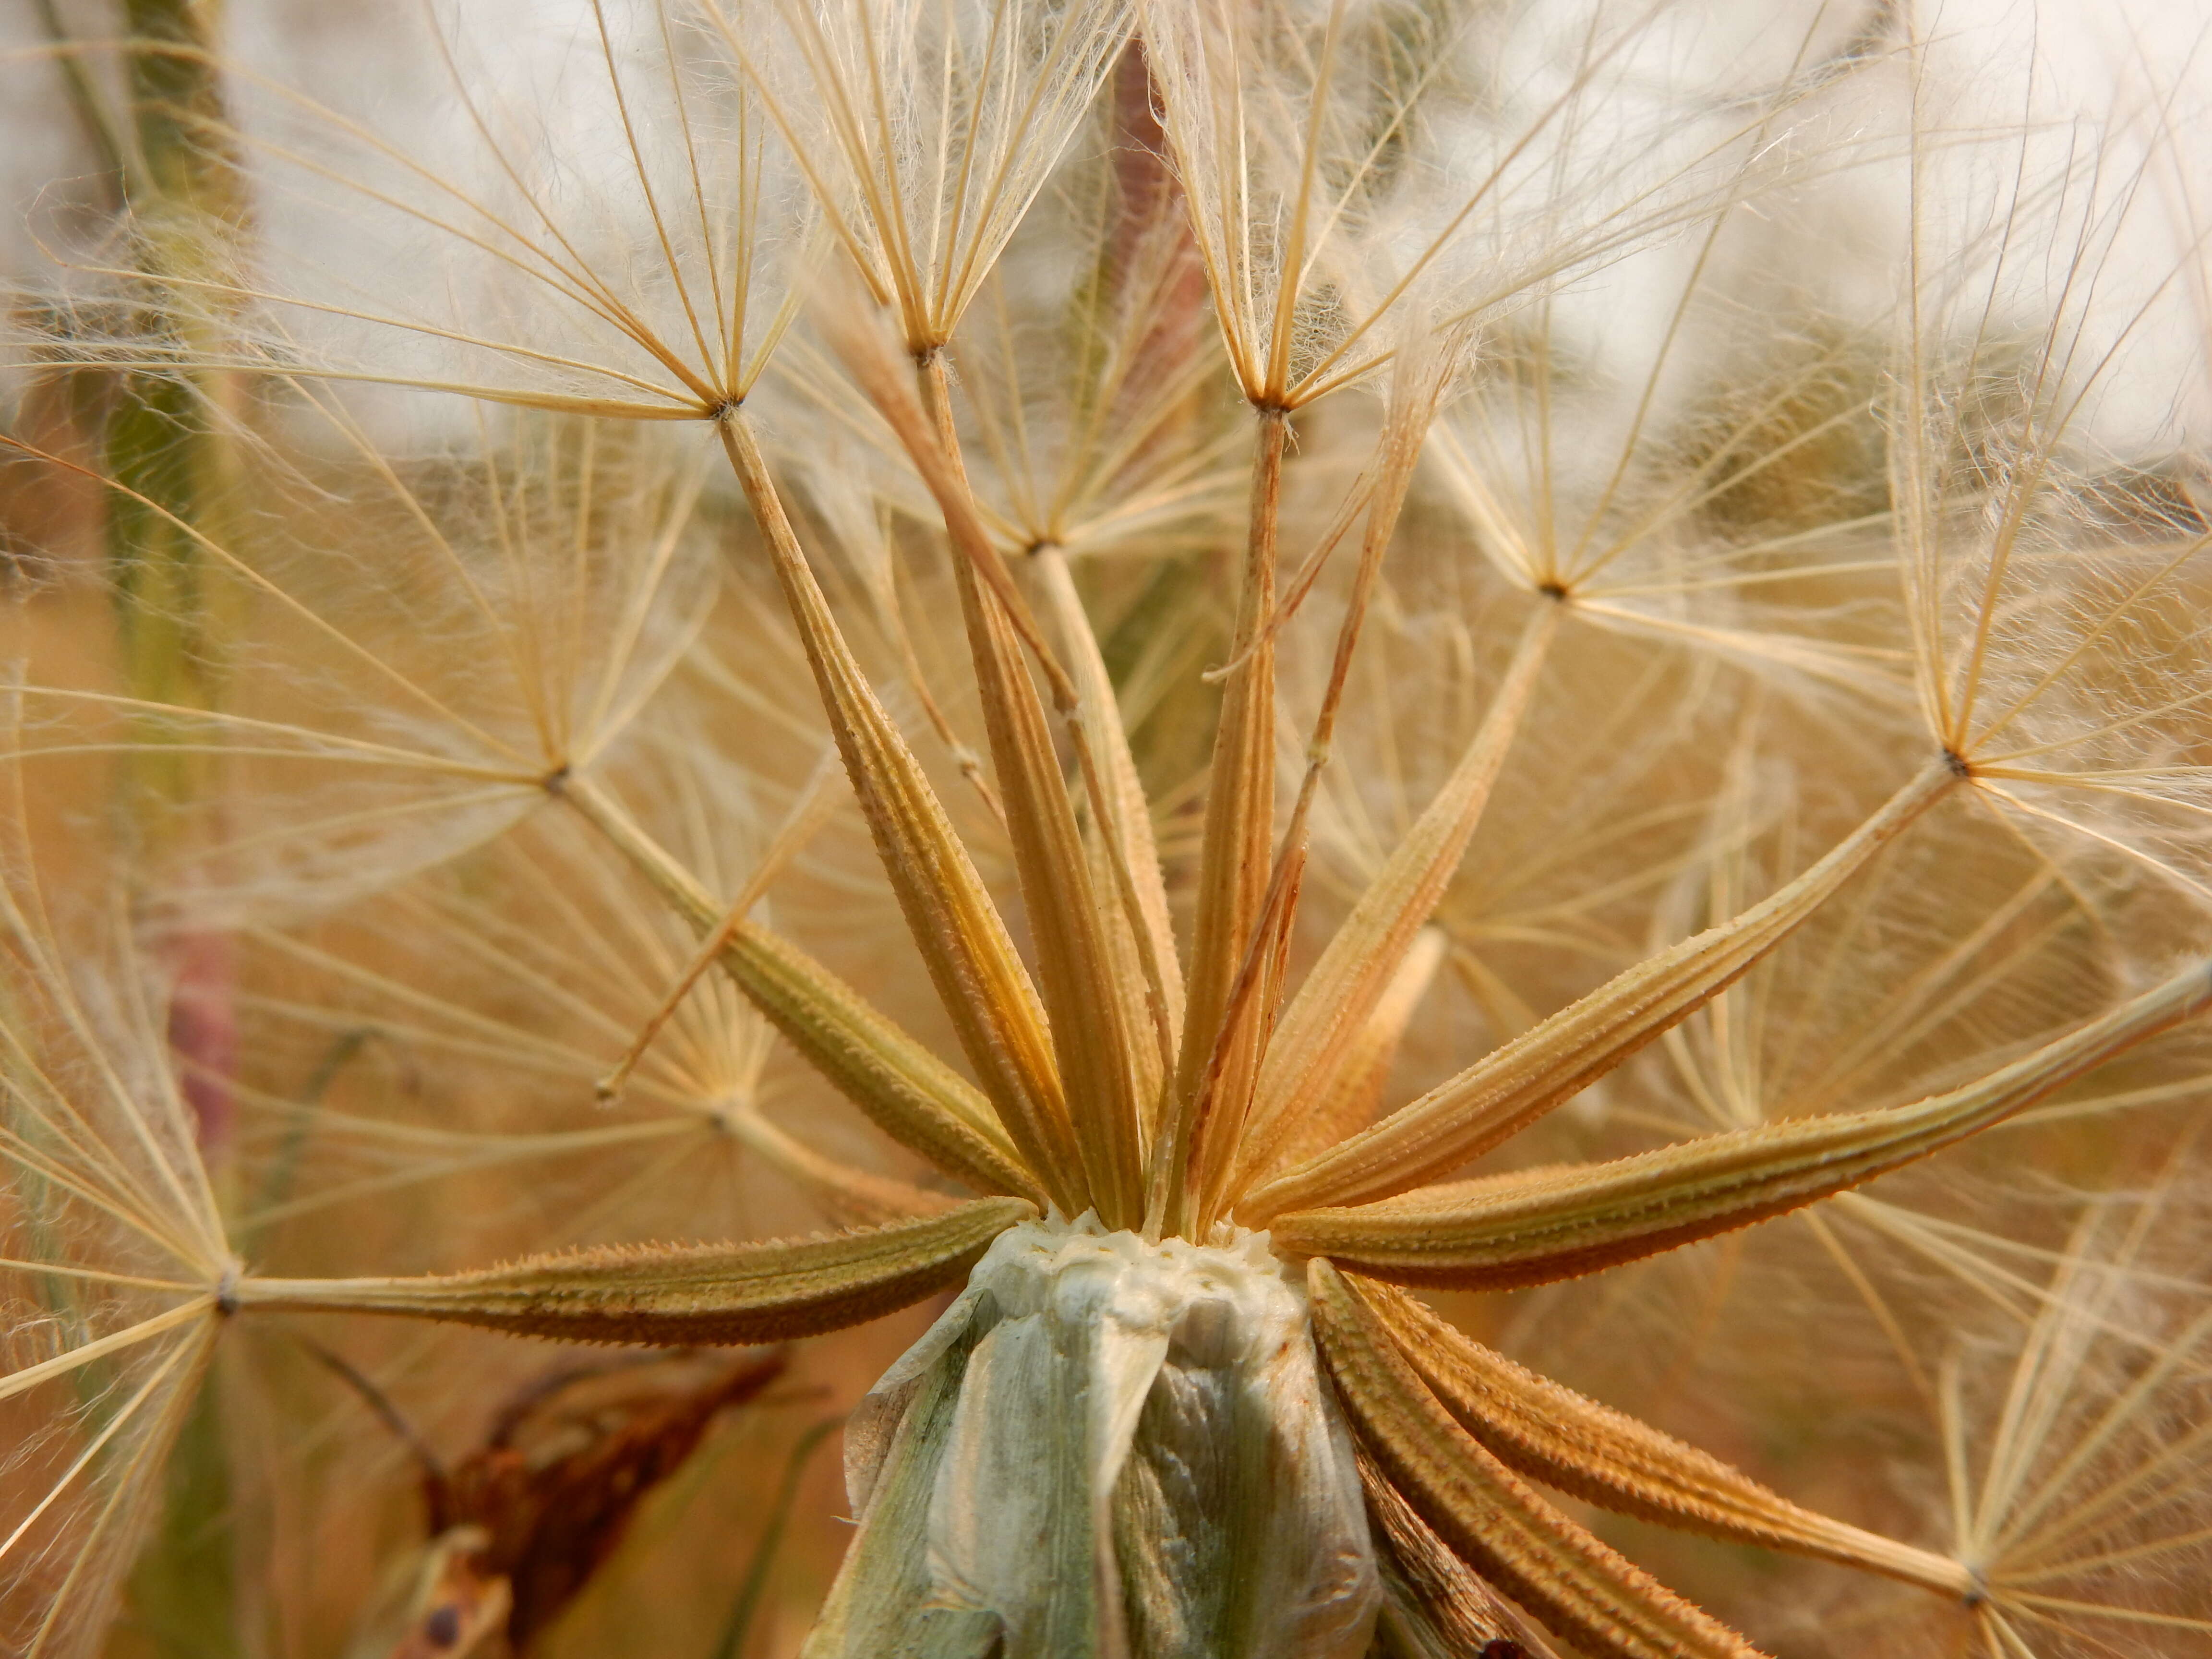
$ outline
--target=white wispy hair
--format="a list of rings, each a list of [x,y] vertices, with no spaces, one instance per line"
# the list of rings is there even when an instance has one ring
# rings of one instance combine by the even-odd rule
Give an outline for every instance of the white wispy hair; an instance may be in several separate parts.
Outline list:
[[[2196,362],[2154,368],[2138,349],[2170,323],[2204,256],[2192,236],[2148,264],[2124,254],[2156,196],[2155,150],[2127,142],[2119,112],[2098,126],[2073,121],[1996,146],[1936,146],[1937,123],[1917,166],[1908,293],[1885,416],[1893,431],[1891,486],[1922,716],[1932,736],[1972,767],[1986,796],[2066,859],[2126,859],[2198,901],[2212,900],[2212,781],[2195,753],[2209,642],[2197,594],[2212,562],[2198,461],[2180,421],[2204,386]],[[2144,429],[2145,405],[2166,412]]]
[[[744,400],[794,313],[793,276],[811,234],[806,189],[751,84],[688,0],[593,0],[564,12],[517,17],[422,3],[392,20],[410,33],[413,64],[438,65],[429,88],[407,83],[367,99],[343,81],[321,98],[274,74],[227,64],[232,115],[196,118],[200,142],[233,148],[253,170],[261,233],[228,269],[149,283],[143,272],[91,258],[80,263],[83,290],[103,295],[63,324],[71,355],[117,368],[159,371],[175,366],[178,317],[194,318],[198,364],[449,390],[496,402],[635,419],[698,419]],[[115,307],[149,326],[116,328]]]
[[[744,64],[813,185],[834,233],[878,302],[895,310],[909,350],[921,355],[945,345],[1092,105],[1128,39],[1132,0],[1079,0],[1066,4],[1000,0],[974,8],[949,8],[928,0],[842,0],[822,6],[799,0],[708,0],[708,11],[731,54]]]
[[[1568,276],[1699,218],[1746,187],[1745,167],[1779,136],[1774,121],[1796,87],[1787,72],[1773,96],[1716,101],[1708,118],[1685,118],[1696,100],[1652,98],[1637,52],[1654,46],[1663,4],[1619,20],[1601,6],[1565,20],[1550,11],[1470,12],[1449,21],[1345,0],[1258,12],[1228,5],[1158,5],[1144,13],[1146,41],[1230,357],[1247,398],[1259,406],[1296,407],[1369,372],[1394,349],[1383,319],[1407,301],[1446,324],[1489,317]]]
[[[0,1470],[0,1635],[15,1652],[62,1656],[94,1651],[141,1540],[161,1509],[164,1462],[207,1369],[234,1258],[167,1045],[161,986],[131,945],[120,909],[55,920],[27,855],[21,797],[11,782],[5,830],[8,871],[0,901],[7,1004],[0,1024],[0,1163],[8,1167],[10,1202],[0,1218],[0,1310],[9,1374],[0,1386],[10,1442]]]
[[[23,691],[22,763],[158,747],[218,779],[212,793],[143,805],[192,820],[167,841],[178,862],[158,879],[200,922],[235,921],[342,902],[495,834],[542,801],[547,784],[594,766],[665,683],[702,624],[712,568],[696,512],[704,477],[702,456],[676,453],[637,431],[557,415],[487,415],[467,445],[434,441],[410,456],[377,445],[341,395],[301,384],[294,410],[301,439],[289,452],[241,434],[258,487],[216,535],[134,497],[189,541],[208,571],[204,587],[233,620],[216,653],[226,692],[219,708],[161,702],[34,669]]]

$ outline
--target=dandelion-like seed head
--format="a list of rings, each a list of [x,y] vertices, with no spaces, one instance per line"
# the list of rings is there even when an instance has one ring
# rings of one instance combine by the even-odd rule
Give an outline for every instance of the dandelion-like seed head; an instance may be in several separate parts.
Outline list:
[[[588,0],[520,26],[428,4],[398,21],[427,78],[386,106],[225,55],[206,30],[45,50],[96,137],[108,67],[182,92],[133,104],[110,236],[78,238],[34,315],[9,473],[58,501],[52,582],[26,601],[9,775],[24,806],[0,908],[19,981],[0,1008],[12,1359],[0,1407],[33,1425],[0,1486],[5,1616],[26,1653],[88,1651],[192,1559],[155,1492],[252,1491],[287,1516],[340,1408],[418,1472],[429,1528],[393,1582],[399,1652],[537,1633],[653,1528],[648,1487],[701,1498],[714,1413],[773,1401],[783,1352],[629,1392],[619,1351],[796,1343],[946,1298],[843,1423],[853,1533],[801,1650],[811,1659],[1532,1655],[1739,1659],[1873,1640],[2013,1659],[2203,1637],[2203,1231],[2189,1206],[2208,973],[2202,458],[2143,364],[2198,292],[2185,190],[2147,234],[2195,113],[2166,86],[2090,122],[1945,107],[1954,42],[1909,6],[1699,27],[1690,9],[1170,0]],[[46,905],[33,808],[112,761],[112,833],[75,851],[107,923]],[[471,1398],[490,1332],[618,1351]],[[800,1435],[719,1650],[745,1651],[813,1431]],[[395,1397],[496,1406],[488,1438],[448,1460]],[[115,603],[114,646],[88,667],[68,623],[76,588]],[[429,1332],[357,1364],[374,1329]],[[1798,1563],[1764,1588],[1743,1550]]]

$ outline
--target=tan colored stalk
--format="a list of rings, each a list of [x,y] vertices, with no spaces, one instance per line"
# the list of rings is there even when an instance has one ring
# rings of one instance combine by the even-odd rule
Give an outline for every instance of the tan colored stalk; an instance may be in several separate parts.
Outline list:
[[[1181,1231],[1197,1194],[1189,1187],[1207,1098],[1234,1095],[1256,1068],[1261,1032],[1248,1028],[1244,1054],[1216,1056],[1217,1047],[1228,1034],[1232,988],[1264,907],[1272,848],[1274,776],[1274,655],[1263,629],[1274,607],[1278,517],[1289,420],[1284,410],[1261,409],[1255,439],[1246,554],[1232,653],[1241,663],[1228,680],[1212,753],[1198,878],[1197,913],[1184,1023],[1170,1111],[1148,1170],[1145,1231],[1149,1237]],[[1223,1081],[1209,1089],[1209,1072]]]
[[[751,1344],[811,1334],[872,1320],[959,1282],[999,1232],[1036,1213],[1022,1200],[993,1197],[961,1205],[939,1216],[815,1238],[720,1245],[611,1247],[544,1255],[487,1270],[411,1278],[336,1279],[244,1279],[234,1290],[237,1307],[252,1310],[376,1313],[468,1324],[562,1340],[684,1346]]]
[[[2212,975],[2201,963],[2075,1030],[1973,1083],[1911,1105],[1746,1128],[1589,1167],[1535,1171],[1434,1188],[1364,1206],[1291,1212],[1277,1217],[1272,1236],[1279,1248],[1326,1255],[1396,1282],[1500,1287],[1550,1282],[1644,1257],[1790,1212],[1856,1186],[1981,1132],[2147,1038],[2212,1008]]]
[[[752,1109],[741,1107],[729,1110],[716,1121],[733,1138],[789,1178],[841,1226],[864,1227],[939,1215],[955,1206],[956,1199],[856,1168],[829,1158],[784,1132]]]
[[[836,801],[830,786],[836,771],[834,750],[809,777],[800,794],[720,922],[705,935],[696,952],[617,1064],[595,1085],[595,1092],[603,1101],[615,1098],[635,1068],[696,984],[728,949],[735,933],[769,888],[827,819]]]
[[[1423,357],[1400,360],[1376,447],[1374,484],[1363,491],[1367,507],[1360,556],[1337,635],[1329,674],[1307,745],[1307,763],[1255,924],[1245,945],[1193,1117],[1197,1125],[1194,1163],[1202,1174],[1194,1221],[1197,1236],[1206,1237],[1238,1189],[1257,1079],[1247,1074],[1273,1052],[1276,1011],[1306,868],[1309,816],[1332,750],[1334,729],[1375,586],[1435,409],[1456,367],[1463,340],[1436,339]],[[1273,611],[1261,623],[1237,666],[1243,670],[1260,649],[1272,650],[1273,633],[1284,616]]]
[[[1042,1206],[1047,1197],[1020,1159],[986,1098],[921,1044],[884,1017],[848,985],[790,941],[757,923],[742,921],[731,934],[720,962],[735,983],[806,1060],[885,1133],[980,1192],[1015,1194]],[[564,781],[557,793],[648,879],[675,911],[703,935],[720,924],[725,908],[673,859],[586,779]]]
[[[1285,1134],[1279,1162],[1295,1164],[1357,1133],[1372,1121],[1405,1033],[1452,947],[1443,929],[1431,925],[1419,931],[1367,1019],[1347,1048],[1328,1090],[1298,1112],[1295,1126]]]
[[[1048,716],[1023,656],[1023,645],[1007,606],[985,587],[979,565],[998,557],[979,521],[966,527],[973,509],[953,433],[944,356],[937,351],[921,364],[920,377],[945,465],[935,488],[963,556],[955,559],[956,579],[981,702],[1037,963],[1075,1142],[1083,1162],[1090,1202],[1110,1227],[1133,1226],[1141,1214],[1142,1119],[1130,1030],[1112,975],[1112,952]]]
[[[921,767],[874,694],[842,635],[787,517],[763,458],[741,413],[717,423],[722,443],[755,514],[817,679],[818,690],[884,865],[939,995],[989,1097],[1014,1145],[1057,1205],[1071,1214],[1089,1207],[1090,1194],[1067,1112],[1042,1007],[1002,920]]]
[[[1316,1334],[1338,1395],[1363,1443],[1408,1504],[1462,1560],[1540,1619],[1547,1626],[1605,1659],[1763,1659],[1748,1642],[1663,1587],[1545,1500],[1459,1425],[1425,1387],[1358,1290],[1325,1261],[1310,1263],[1308,1279]]]
[[[1058,661],[986,528],[967,483],[953,428],[942,352],[931,352],[916,367],[930,409],[926,415],[896,374],[882,337],[857,325],[839,331],[840,355],[877,410],[889,423],[932,494],[958,561],[966,618],[1002,790],[1021,784],[1022,800],[1010,805],[1009,821],[1041,956],[1053,963],[1048,989],[1072,1054],[1071,1066],[1095,1093],[1071,1126],[1090,1183],[1085,1202],[1134,1220],[1135,1183],[1143,1164],[1144,1113],[1136,1093],[1135,1035],[1116,1018],[1103,918],[1088,884],[1086,858],[1043,714],[1018,647],[1026,645],[1048,681],[1095,817],[1108,817],[1109,789],[1080,717],[1082,702],[1073,678]],[[1152,957],[1133,877],[1112,842],[1102,843],[1124,919],[1145,968],[1145,995],[1157,1043],[1166,1046],[1170,1023],[1162,971]]]
[[[1303,1127],[1295,1120],[1332,1098],[1359,1049],[1361,1034],[1381,1004],[1419,930],[1429,921],[1472,836],[1533,693],[1556,629],[1560,606],[1547,603],[1530,617],[1484,720],[1450,775],[1334,934],[1284,1016],[1261,1070],[1245,1153],[1247,1182],[1281,1158],[1285,1138]]]
[[[1077,688],[1080,719],[1106,773],[1106,818],[1099,833],[1115,844],[1134,887],[1139,921],[1134,926],[1118,909],[1109,916],[1112,945],[1124,963],[1115,981],[1129,1007],[1125,1016],[1133,1031],[1150,1020],[1146,988],[1156,968],[1166,1007],[1165,1041],[1155,1063],[1140,1064],[1140,1099],[1152,1107],[1174,1062],[1173,1046],[1181,1031],[1184,1011],[1184,989],[1150,808],[1120,714],[1114,687],[1064,551],[1048,544],[1036,550],[1031,561]],[[1134,1052],[1140,1063],[1152,1059],[1139,1043]]]
[[[1710,1000],[1792,933],[1880,851],[1960,781],[1960,769],[1946,756],[1933,762],[1813,866],[1758,905],[1638,964],[1358,1136],[1255,1188],[1239,1208],[1249,1225],[1292,1209],[1348,1204],[1389,1196],[1448,1172],[1497,1146],[1584,1088]]]
[[[1600,1507],[1729,1540],[1833,1560],[1963,1598],[1976,1590],[1975,1579],[1964,1565],[1947,1557],[1887,1539],[1795,1505],[1739,1471],[1686,1443],[1524,1369],[1456,1330],[1405,1293],[1355,1274],[1361,1295],[1429,1389],[1467,1431],[1516,1473]]]

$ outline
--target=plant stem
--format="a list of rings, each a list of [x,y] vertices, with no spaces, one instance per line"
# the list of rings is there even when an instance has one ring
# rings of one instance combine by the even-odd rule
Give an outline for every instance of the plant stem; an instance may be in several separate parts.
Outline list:
[[[1274,654],[1263,630],[1275,606],[1278,525],[1288,419],[1280,409],[1262,409],[1255,437],[1246,554],[1232,656],[1240,665],[1229,678],[1212,757],[1199,875],[1199,907],[1173,1104],[1148,1169],[1146,1234],[1149,1239],[1182,1232],[1188,1224],[1199,1172],[1190,1166],[1206,1115],[1222,1091],[1248,1085],[1257,1058],[1261,1021],[1243,1019],[1231,1000],[1237,973],[1263,912],[1273,840],[1274,737]]]

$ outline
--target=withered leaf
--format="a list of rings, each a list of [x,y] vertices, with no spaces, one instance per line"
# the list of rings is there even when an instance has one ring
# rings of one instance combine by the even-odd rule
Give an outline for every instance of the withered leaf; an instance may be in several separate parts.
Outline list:
[[[651,1353],[561,1364],[523,1387],[498,1410],[482,1444],[449,1468],[422,1449],[426,1521],[431,1534],[397,1640],[377,1647],[392,1659],[500,1659],[526,1653],[609,1560],[645,1496],[690,1459],[719,1413],[757,1398],[787,1371],[787,1355],[778,1350],[744,1354]],[[368,1388],[342,1361],[333,1366]],[[397,1419],[372,1391],[380,1413]]]
[[[665,1375],[673,1366],[562,1368],[504,1408],[483,1446],[447,1472],[426,1479],[426,1496],[437,1529],[474,1528],[484,1540],[469,1559],[475,1572],[508,1586],[507,1638],[520,1653],[567,1607],[616,1549],[643,1497],[690,1458],[719,1413],[757,1397],[787,1370],[787,1356],[775,1352],[706,1366],[705,1377]]]

